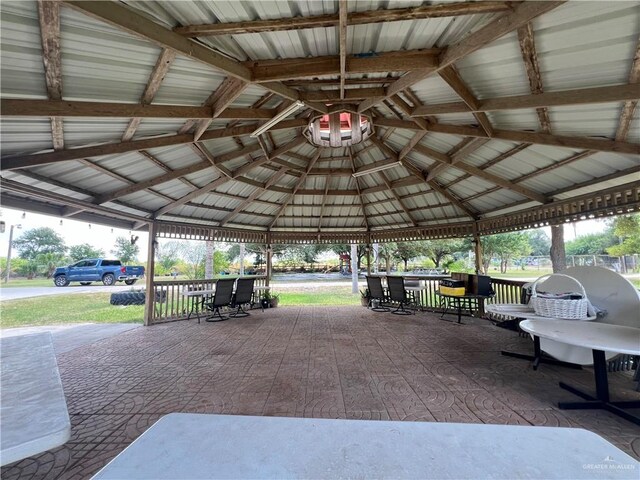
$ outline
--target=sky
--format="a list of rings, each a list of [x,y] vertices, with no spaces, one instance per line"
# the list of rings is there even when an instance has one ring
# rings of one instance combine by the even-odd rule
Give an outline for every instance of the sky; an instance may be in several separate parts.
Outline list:
[[[51,227],[64,238],[67,246],[88,243],[103,250],[107,256],[112,256],[110,252],[114,247],[115,241],[118,236],[130,237],[131,232],[127,230],[72,220],[72,217],[64,218],[43,215],[6,208],[0,208],[0,220],[5,222],[6,226],[4,233],[0,233],[0,257],[7,257],[10,225],[22,225],[22,230],[14,228],[14,240],[25,230],[41,227]],[[578,236],[601,232],[606,228],[605,222],[601,220],[586,220],[584,221],[565,225],[565,241],[569,241]],[[133,234],[139,236],[137,243],[140,248],[139,260],[144,261],[147,257],[147,250],[148,234],[144,232],[137,232]],[[546,227],[545,230],[550,237],[550,228]],[[18,253],[14,251],[11,255],[15,258]]]

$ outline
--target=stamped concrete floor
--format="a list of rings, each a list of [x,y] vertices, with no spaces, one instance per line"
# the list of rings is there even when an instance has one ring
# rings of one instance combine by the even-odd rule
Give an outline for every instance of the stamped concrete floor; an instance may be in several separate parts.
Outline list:
[[[213,324],[192,320],[137,329],[57,355],[72,424],[72,436],[67,445],[2,468],[2,479],[88,478],[167,412],[185,412],[412,421],[482,423],[580,427],[594,431],[638,459],[640,455],[640,428],[602,411],[559,411],[555,402],[576,398],[557,387],[560,379],[592,391],[593,374],[588,368],[580,371],[544,365],[535,373],[529,362],[500,356],[501,348],[529,353],[533,342],[482,320],[463,319],[466,324],[456,325],[426,313],[405,317],[371,312],[361,307],[284,307],[254,313],[250,317]],[[629,372],[609,375],[613,398],[639,399]]]

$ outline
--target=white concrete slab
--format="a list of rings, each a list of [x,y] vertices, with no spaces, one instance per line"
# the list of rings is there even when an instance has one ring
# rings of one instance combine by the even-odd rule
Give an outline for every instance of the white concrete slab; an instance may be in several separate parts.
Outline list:
[[[418,422],[399,422],[187,414],[171,414],[162,418],[97,474],[93,479],[264,479],[319,478],[466,479],[490,478],[495,479],[566,478],[579,479],[626,478],[637,480],[640,464],[599,436],[583,429]]]
[[[70,421],[54,352],[51,333],[47,332],[38,334],[0,338],[1,383],[0,398],[0,465],[5,465],[51,449],[65,443],[70,438]]]

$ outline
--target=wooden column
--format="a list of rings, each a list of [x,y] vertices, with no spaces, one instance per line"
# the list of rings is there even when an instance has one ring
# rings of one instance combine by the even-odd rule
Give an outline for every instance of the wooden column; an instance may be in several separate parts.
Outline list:
[[[477,225],[474,221],[474,229],[473,242],[475,258],[475,273],[478,275],[483,273],[482,250],[482,246],[480,237],[477,231]]]
[[[272,245],[267,243],[266,248],[266,285],[269,286],[270,284],[271,277],[272,273]]]
[[[207,240],[206,242],[205,265],[205,279],[213,279],[215,275],[214,260],[215,250],[215,246],[213,241]]]
[[[358,284],[358,263],[357,244],[351,244],[351,260],[352,282],[352,293],[355,294],[359,293]]]
[[[156,235],[157,226],[155,222],[149,223],[148,256],[146,270],[145,272],[146,288],[144,316],[144,325],[149,326],[152,324],[154,315],[155,299],[154,274],[155,270],[155,257],[157,244]]]
[[[563,271],[567,269],[564,239],[564,226],[562,225],[555,225],[551,227],[551,245],[550,254],[553,270],[554,273]]]
[[[378,243],[373,243],[372,248],[373,248],[374,266],[374,274],[377,274],[379,269],[379,247]]]
[[[239,261],[240,262],[239,269],[239,274],[240,276],[244,276],[245,272],[244,264],[245,256],[245,245],[244,243],[240,243],[239,248],[240,246]]]

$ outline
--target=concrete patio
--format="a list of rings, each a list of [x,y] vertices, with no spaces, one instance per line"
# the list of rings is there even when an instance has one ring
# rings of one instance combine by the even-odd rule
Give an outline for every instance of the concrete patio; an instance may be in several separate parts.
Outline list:
[[[640,459],[640,433],[634,425],[602,411],[559,411],[556,402],[574,399],[557,385],[561,379],[592,391],[593,375],[589,369],[577,370],[544,365],[535,373],[528,362],[500,356],[501,348],[530,353],[531,341],[483,320],[465,318],[460,326],[427,313],[406,317],[371,312],[361,307],[285,307],[253,312],[250,317],[213,324],[182,321],[133,330],[57,355],[72,424],[72,439],[60,448],[2,468],[2,479],[89,478],[167,412],[184,412],[413,421],[512,424],[585,428],[595,432],[634,457]],[[614,398],[639,399],[630,372],[610,373],[611,390]]]

